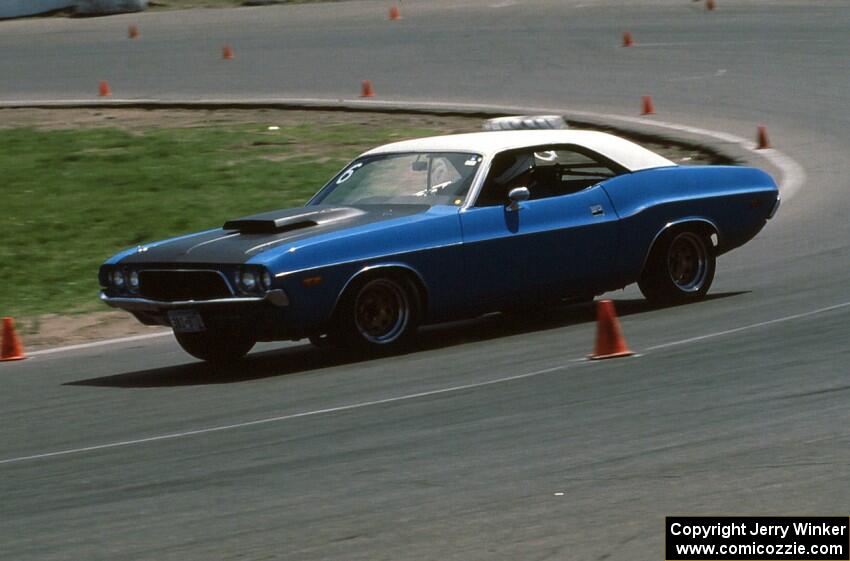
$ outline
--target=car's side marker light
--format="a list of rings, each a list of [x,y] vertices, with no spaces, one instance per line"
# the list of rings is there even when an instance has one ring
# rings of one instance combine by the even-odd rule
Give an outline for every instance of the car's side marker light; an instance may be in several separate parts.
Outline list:
[[[307,288],[319,285],[323,280],[321,276],[313,276],[311,277],[307,277],[302,280],[302,286],[307,287]]]

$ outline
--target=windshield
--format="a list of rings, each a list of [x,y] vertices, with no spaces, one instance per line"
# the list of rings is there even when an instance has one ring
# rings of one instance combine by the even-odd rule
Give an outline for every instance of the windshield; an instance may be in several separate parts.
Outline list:
[[[309,204],[353,205],[358,204],[420,204],[461,206],[482,160],[480,155],[468,153],[446,152],[423,153],[385,154],[360,158],[343,170],[324,187]]]

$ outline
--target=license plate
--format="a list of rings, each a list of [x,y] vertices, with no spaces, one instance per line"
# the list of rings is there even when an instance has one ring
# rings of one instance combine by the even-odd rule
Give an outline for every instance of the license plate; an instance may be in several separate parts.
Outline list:
[[[194,310],[173,310],[168,312],[169,321],[175,332],[182,332],[186,333],[193,332],[202,332],[206,329],[200,314]]]

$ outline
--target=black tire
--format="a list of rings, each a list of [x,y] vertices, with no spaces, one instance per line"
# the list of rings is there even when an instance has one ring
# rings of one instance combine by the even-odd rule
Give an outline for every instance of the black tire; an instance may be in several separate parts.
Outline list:
[[[206,331],[197,333],[174,333],[176,340],[187,353],[197,358],[211,363],[218,364],[235,362],[246,355],[255,345],[255,340],[235,332],[213,331]]]
[[[714,247],[708,235],[701,230],[681,228],[664,234],[656,243],[651,252],[638,283],[641,292],[652,303],[658,305],[675,305],[699,300],[705,297],[713,281],[716,265]]]
[[[373,350],[393,350],[408,343],[417,330],[420,319],[420,294],[414,283],[402,275],[382,274],[356,279],[344,294],[336,315],[336,328],[328,334],[329,339],[339,346]]]

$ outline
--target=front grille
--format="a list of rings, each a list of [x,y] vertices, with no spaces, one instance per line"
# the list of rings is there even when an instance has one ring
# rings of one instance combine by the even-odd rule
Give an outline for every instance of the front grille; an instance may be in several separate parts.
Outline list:
[[[159,270],[155,271],[143,271],[139,272],[140,290],[140,295],[145,298],[163,301],[205,300],[225,298],[232,296],[229,286],[222,275],[215,271],[168,271]]]

